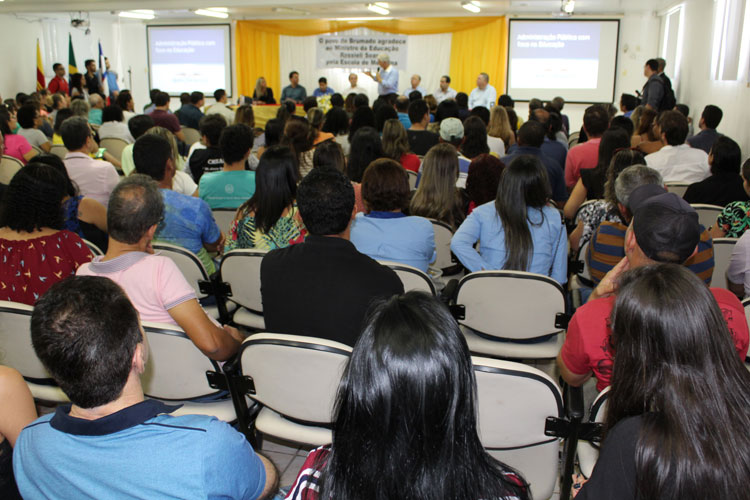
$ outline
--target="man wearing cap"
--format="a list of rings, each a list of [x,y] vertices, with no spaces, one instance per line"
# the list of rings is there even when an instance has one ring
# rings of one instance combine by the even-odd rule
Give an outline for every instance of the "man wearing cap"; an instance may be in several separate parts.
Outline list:
[[[462,122],[458,118],[450,117],[441,121],[439,132],[439,143],[449,143],[456,148],[459,161],[459,178],[457,184],[458,187],[465,187],[465,182],[468,175],[468,170],[471,160],[464,156],[458,151],[464,140],[464,130]]]
[[[683,263],[695,252],[702,232],[696,212],[689,204],[675,194],[666,192],[662,186],[644,185],[634,190],[630,197],[630,205],[634,215],[625,237],[625,257],[604,278],[595,289],[586,304],[578,308],[569,325],[565,341],[557,360],[562,377],[572,386],[580,386],[593,375],[597,380],[597,390],[601,391],[609,385],[613,366],[613,354],[610,349],[610,315],[614,306],[618,279],[621,273],[629,269],[656,263]],[[728,290],[712,288],[712,292],[726,320],[738,353],[744,361],[748,348],[748,328],[742,305],[736,297]]]

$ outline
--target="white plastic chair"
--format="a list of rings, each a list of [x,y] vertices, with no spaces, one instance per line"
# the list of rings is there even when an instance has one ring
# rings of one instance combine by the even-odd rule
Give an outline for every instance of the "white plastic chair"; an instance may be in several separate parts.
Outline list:
[[[417,182],[418,176],[419,175],[415,172],[410,170],[406,170],[408,177],[408,181],[410,190],[415,190]]]
[[[392,269],[398,276],[401,280],[403,284],[405,293],[411,290],[417,290],[426,292],[436,296],[436,288],[429,275],[417,268],[401,263],[389,261],[378,261],[379,263]]]
[[[676,182],[672,183],[665,183],[665,186],[668,192],[672,192],[676,194],[682,198],[690,184],[686,183],[681,183]]]
[[[447,276],[445,271],[449,271],[451,275],[455,275],[462,271],[462,267],[458,261],[453,259],[450,247],[450,243],[454,233],[453,229],[445,222],[434,219],[428,219],[433,225],[437,258],[431,265],[443,271],[443,277]]]
[[[565,312],[565,293],[561,285],[551,278],[543,275],[518,271],[480,271],[471,273],[460,280],[457,287],[454,311],[472,353],[493,357],[523,359],[548,359],[556,357],[562,345],[568,318]],[[512,341],[532,339],[554,334],[549,340],[536,343],[520,343]]]
[[[227,299],[241,306],[234,312],[233,323],[260,330],[265,329],[260,283],[260,270],[261,262],[267,251],[258,249],[239,249],[230,251],[225,254],[220,267],[220,274],[222,281],[230,285],[232,294]]]
[[[529,484],[534,498],[546,499],[552,496],[559,473],[558,465],[560,446],[560,438],[545,435],[545,425],[548,417],[563,418],[563,401],[560,389],[554,380],[536,368],[514,362],[478,357],[472,357],[477,384],[479,434],[483,445],[490,455],[519,471]]]
[[[263,406],[253,424],[258,432],[287,440],[314,446],[329,444],[332,439],[330,427],[333,417],[334,402],[342,374],[351,353],[351,347],[333,341],[302,336],[267,333],[260,333],[249,337],[243,343],[240,353],[240,366],[241,376],[234,379],[243,384],[243,389],[238,392],[248,396]]]
[[[33,348],[31,340],[30,323],[33,307],[25,304],[7,301],[0,301],[0,363],[18,370],[25,379],[33,396],[36,400],[55,403],[66,403],[70,400],[55,383],[37,356]]]
[[[100,143],[100,147],[106,149],[108,153],[115,157],[118,161],[121,160],[123,150],[129,143],[123,139],[111,137],[112,138],[107,138],[101,139]]]
[[[143,327],[148,339],[149,349],[149,357],[145,372],[141,377],[144,393],[147,397],[161,400],[168,404],[182,404],[183,406],[171,414],[176,416],[181,415],[196,414],[213,416],[228,423],[236,420],[234,405],[230,397],[208,402],[195,402],[190,400],[218,394],[219,390],[210,386],[207,377],[208,372],[219,378],[224,377],[217,364],[202,353],[179,327],[170,324],[143,322]]]
[[[185,137],[185,141],[186,145],[190,146],[195,143],[201,141],[201,135],[199,131],[193,128],[183,126],[181,129]]]
[[[691,204],[698,214],[699,219],[699,223],[707,229],[716,224],[717,218],[723,210],[723,207],[715,205],[705,204]]]
[[[230,227],[235,217],[237,211],[236,209],[222,208],[211,209],[213,217],[223,234],[228,235],[229,233]]]
[[[8,185],[15,174],[23,167],[23,163],[17,159],[13,157],[4,154],[0,160],[0,184]]]
[[[731,256],[738,239],[734,238],[713,238],[714,263],[714,267],[710,286],[718,288],[727,288],[726,274],[731,260]]]
[[[581,473],[586,477],[590,477],[599,455],[599,444],[593,443],[586,441],[580,440],[577,447],[577,451]],[[603,391],[598,394],[591,406],[589,420],[592,423],[604,423],[606,416],[607,400],[610,387],[606,387]]]
[[[50,153],[55,155],[62,159],[64,159],[66,156],[68,152],[64,145],[60,144],[53,144],[50,149]]]
[[[94,243],[88,240],[84,239],[83,240],[84,242],[92,253],[96,256],[100,256],[104,255],[104,252]]]

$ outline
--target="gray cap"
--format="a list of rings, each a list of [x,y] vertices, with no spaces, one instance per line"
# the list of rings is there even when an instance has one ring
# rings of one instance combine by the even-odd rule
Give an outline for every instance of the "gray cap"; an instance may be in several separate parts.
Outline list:
[[[440,137],[447,142],[453,142],[462,139],[464,136],[464,128],[462,122],[458,118],[450,117],[441,121],[440,128]]]

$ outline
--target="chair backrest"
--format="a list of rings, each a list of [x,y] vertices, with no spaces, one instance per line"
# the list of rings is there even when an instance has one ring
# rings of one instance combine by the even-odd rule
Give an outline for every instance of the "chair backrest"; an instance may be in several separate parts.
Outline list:
[[[313,424],[325,424],[331,422],[336,393],[346,364],[351,354],[351,347],[333,341],[303,336],[263,333],[249,336],[243,343],[240,353],[242,375],[251,376],[256,391],[250,397],[272,410],[292,420]]]
[[[415,172],[410,170],[406,170],[408,177],[409,186],[410,190],[415,190],[417,182],[418,176],[419,175]]]
[[[86,239],[83,239],[84,243],[88,246],[89,250],[95,255],[93,256],[100,256],[104,255],[104,253],[97,245],[90,241]]]
[[[232,292],[230,300],[256,313],[262,314],[263,309],[260,285],[260,270],[261,262],[267,251],[258,249],[238,249],[227,252],[222,260],[220,268],[220,274],[223,281],[230,284]]]
[[[735,238],[715,238],[713,241],[714,263],[714,268],[710,286],[718,288],[727,288],[726,273],[728,269],[734,247],[738,240]]]
[[[436,295],[436,289],[434,284],[429,276],[421,270],[409,265],[390,261],[378,261],[383,265],[388,267],[395,271],[398,276],[401,280],[403,284],[405,293],[411,290],[419,290]]]
[[[153,249],[163,255],[172,259],[180,270],[190,285],[194,287],[196,293],[199,298],[207,296],[200,291],[199,281],[208,280],[208,274],[202,262],[194,253],[189,250],[179,246],[167,243],[154,241],[152,244]]]
[[[17,159],[13,157],[4,154],[0,160],[0,184],[8,185],[15,174],[23,167],[23,163]]]
[[[586,477],[590,477],[599,454],[599,444],[587,441],[579,441],[577,446],[579,460],[580,470]],[[589,415],[589,422],[596,423],[604,423],[606,418],[607,400],[610,387],[606,387],[603,391],[599,393],[591,405]]]
[[[185,141],[188,146],[190,146],[195,143],[200,141],[201,135],[199,131],[193,128],[183,126],[181,129],[185,137]]]
[[[148,339],[149,349],[149,357],[145,371],[141,378],[145,395],[156,398],[170,400],[183,400],[218,393],[209,386],[206,376],[206,371],[215,371],[218,367],[200,351],[179,327],[170,324],[143,322],[143,327]]]
[[[213,217],[223,234],[228,235],[229,233],[230,227],[235,217],[237,211],[236,209],[222,208],[211,209]]]
[[[665,186],[668,192],[672,192],[676,194],[680,197],[683,197],[687,189],[690,184],[688,183],[679,183],[676,182],[672,183],[665,183]]]
[[[518,271],[481,271],[471,273],[460,280],[456,292],[456,304],[465,306],[465,318],[458,322],[482,334],[509,339],[529,339],[562,332],[563,328],[555,327],[557,314],[566,312],[564,289],[553,279],[543,275]]]
[[[530,484],[534,498],[549,498],[553,492],[558,473],[559,439],[544,434],[547,417],[562,418],[564,412],[562,395],[559,387],[549,376],[537,369],[520,363],[472,356],[477,385],[478,411],[477,418],[480,438],[484,447],[492,456],[517,469]]]
[[[723,207],[715,205],[705,204],[691,204],[698,214],[699,218],[699,223],[707,229],[716,224],[717,218],[723,210]]]
[[[37,146],[32,145],[31,147],[33,151],[34,151],[39,155],[43,153],[42,149]]]
[[[450,226],[446,223],[435,219],[429,219],[433,226],[437,256],[436,260],[432,265],[435,267],[442,269],[448,268],[455,265],[451,256],[450,244],[454,233]]]
[[[100,147],[104,148],[113,156],[118,160],[121,160],[123,150],[129,143],[123,139],[119,138],[106,138],[100,140]]]
[[[577,132],[574,132],[569,135],[568,142],[569,148],[571,148],[578,144],[580,136],[580,131],[575,131]]]
[[[50,149],[50,153],[55,155],[62,159],[64,159],[68,152],[67,148],[65,148],[65,146],[61,144],[53,144]]]
[[[591,239],[587,239],[580,247],[577,253],[577,260],[583,264],[583,268],[581,272],[576,274],[581,278],[588,281],[591,281],[591,277],[590,268],[587,261],[586,256],[589,247],[591,243]]]
[[[30,323],[33,307],[25,304],[7,301],[0,301],[0,364],[12,367],[17,370],[26,378],[34,380],[51,380],[51,377],[38,358],[32,346],[30,327]]]

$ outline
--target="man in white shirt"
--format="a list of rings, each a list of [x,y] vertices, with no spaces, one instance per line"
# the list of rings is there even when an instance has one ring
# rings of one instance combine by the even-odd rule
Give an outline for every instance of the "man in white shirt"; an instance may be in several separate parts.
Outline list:
[[[481,106],[491,109],[494,105],[497,99],[496,89],[491,85],[489,83],[489,74],[482,72],[477,76],[477,87],[469,94],[468,108],[471,109]]]
[[[382,53],[378,55],[377,60],[379,68],[374,76],[370,70],[365,71],[364,74],[371,77],[374,81],[378,82],[378,96],[385,96],[391,94],[396,94],[398,91],[398,79],[399,77],[398,70],[393,67],[390,63],[390,56],[386,53]]]
[[[87,121],[84,117],[73,117],[64,121],[60,128],[60,132],[65,146],[69,151],[64,160],[65,166],[70,178],[78,187],[81,195],[92,198],[107,206],[110,194],[119,181],[119,176],[115,168],[111,163],[91,158],[89,154],[97,151],[98,146],[94,140]]]
[[[426,92],[420,85],[421,81],[421,76],[417,74],[413,74],[410,81],[411,86],[405,90],[402,95],[409,97],[411,93],[415,91],[419,92],[422,98],[423,98]]]
[[[665,111],[660,114],[657,123],[658,130],[661,141],[664,145],[659,151],[647,155],[645,159],[648,166],[658,171],[662,175],[664,182],[696,183],[710,176],[710,168],[708,162],[708,156],[703,150],[692,148],[685,142],[688,132],[688,125],[686,117],[677,111]]]
[[[457,93],[454,89],[450,88],[450,84],[451,80],[449,75],[445,75],[441,77],[439,87],[433,94],[438,104],[446,99],[455,99]]]
[[[358,75],[355,73],[351,73],[348,78],[350,83],[350,87],[345,89],[341,94],[345,98],[350,94],[354,93],[355,94],[363,94],[367,95],[367,91],[363,88],[358,86]]]
[[[214,97],[216,101],[215,105],[210,106],[206,113],[207,114],[221,114],[230,124],[234,122],[235,113],[227,106],[228,98],[225,89],[217,89],[214,93]]]

